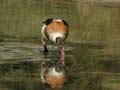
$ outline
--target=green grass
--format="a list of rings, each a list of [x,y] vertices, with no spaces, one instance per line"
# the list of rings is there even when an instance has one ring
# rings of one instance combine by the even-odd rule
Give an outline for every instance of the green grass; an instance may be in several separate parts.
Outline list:
[[[70,34],[68,38],[68,41],[73,42],[89,42],[87,41],[96,42],[105,42],[111,40],[111,38],[114,39],[119,38],[119,34],[120,34],[119,30],[120,26],[119,23],[120,19],[119,4],[115,3],[94,3],[92,2],[88,3],[83,1],[75,0],[71,0],[67,1],[63,0],[59,1],[60,0],[49,0],[45,1],[33,0],[25,0],[27,1],[22,0],[18,1],[19,0],[10,0],[12,1],[6,0],[1,0],[0,3],[0,38],[5,39],[9,39],[11,38],[19,40],[29,40],[33,39],[34,40],[38,40],[40,37],[40,30],[42,25],[42,21],[43,21],[48,18],[62,18],[66,20],[70,25]],[[118,35],[117,36],[117,37],[114,36]],[[111,36],[112,33],[112,38]]]
[[[63,18],[67,20],[71,17],[71,13],[70,9],[73,9],[72,12],[73,10],[74,12],[74,8],[70,7],[75,5],[73,3],[73,5],[69,2],[67,3],[71,5],[66,6],[62,3],[65,1],[55,1],[57,2],[51,1],[37,1],[29,0],[23,1],[25,0],[16,1],[18,0],[14,0],[8,1],[10,0],[4,0],[6,1],[1,1],[0,6],[0,25],[0,34],[1,38],[14,38],[19,40],[27,38],[28,39],[36,39],[40,38],[40,32],[42,24],[43,21],[48,18]]]

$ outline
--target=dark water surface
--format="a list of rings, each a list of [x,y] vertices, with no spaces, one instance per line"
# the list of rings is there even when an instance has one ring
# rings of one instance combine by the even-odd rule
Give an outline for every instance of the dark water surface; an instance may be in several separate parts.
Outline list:
[[[59,55],[57,51],[57,47],[52,45],[48,45],[48,47],[50,51],[48,55],[46,56],[43,55],[43,49],[41,45],[32,43],[28,43],[10,42],[1,42],[0,45],[0,90],[120,90],[120,59],[119,61],[120,55],[115,52],[114,50],[112,54],[105,53],[107,49],[106,49],[104,45],[87,43],[77,44],[70,44],[70,43],[65,46],[66,56],[66,66],[69,77],[69,79],[62,88],[58,89],[53,89],[48,86],[41,83],[40,76],[40,65],[41,61],[45,60],[49,60],[53,61],[59,59]]]

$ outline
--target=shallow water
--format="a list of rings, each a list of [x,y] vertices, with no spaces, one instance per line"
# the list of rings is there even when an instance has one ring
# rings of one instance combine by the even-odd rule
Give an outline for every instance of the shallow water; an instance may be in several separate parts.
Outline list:
[[[57,51],[57,47],[53,45],[48,45],[49,53],[47,56],[43,55],[43,49],[41,45],[33,43],[29,43],[11,42],[1,42],[0,45],[0,90],[120,90],[119,86],[120,84],[120,59],[119,61],[120,56],[116,54],[114,54],[115,52],[111,54],[106,54],[106,49],[104,45],[90,43],[74,44],[69,43],[65,46],[66,56],[65,58],[66,62],[66,66],[69,77],[68,81],[63,86],[62,88],[57,89],[53,89],[51,88],[47,85],[41,83],[40,76],[40,65],[41,61],[46,60],[53,62],[51,61],[56,61],[59,59],[59,55]]]

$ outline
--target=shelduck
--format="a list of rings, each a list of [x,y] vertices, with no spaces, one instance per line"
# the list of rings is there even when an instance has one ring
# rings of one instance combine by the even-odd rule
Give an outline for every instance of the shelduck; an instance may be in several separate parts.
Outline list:
[[[69,31],[69,26],[65,20],[59,19],[47,19],[47,20],[43,22],[42,31],[41,29],[42,36],[41,41],[44,47],[44,54],[48,54],[48,49],[46,45],[48,40],[49,40],[55,43],[56,44],[58,49],[60,53],[60,59],[63,63],[64,61],[65,55],[63,42],[65,42],[63,41],[67,38]]]

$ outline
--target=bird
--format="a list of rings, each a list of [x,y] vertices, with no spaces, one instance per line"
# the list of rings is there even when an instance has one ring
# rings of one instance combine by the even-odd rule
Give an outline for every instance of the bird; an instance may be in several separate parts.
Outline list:
[[[69,31],[69,26],[67,22],[65,20],[61,19],[56,19],[50,18],[46,20],[43,22],[43,25],[41,31],[41,41],[44,48],[44,54],[47,55],[49,51],[48,50],[47,45],[47,41],[52,41],[56,45],[58,50],[60,54],[60,59],[64,64],[65,59],[64,61],[65,57],[65,52],[64,43],[63,43],[66,39],[68,37]]]
[[[53,65],[49,65],[49,63],[45,61],[44,60],[41,64],[41,79],[42,83],[45,83],[49,85],[53,88],[59,88],[63,86],[63,85],[67,80],[67,72],[65,68],[65,65],[59,61],[57,61],[57,63]]]

